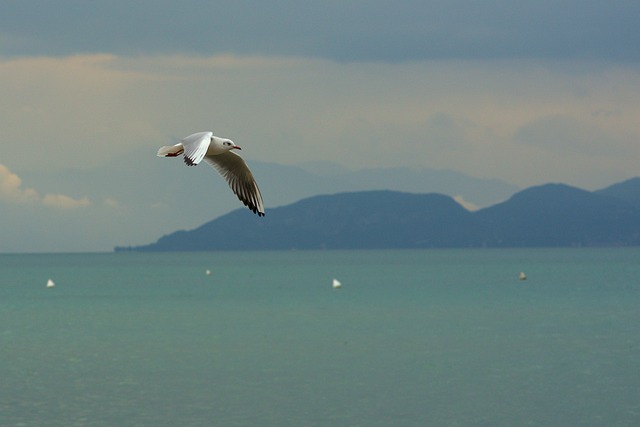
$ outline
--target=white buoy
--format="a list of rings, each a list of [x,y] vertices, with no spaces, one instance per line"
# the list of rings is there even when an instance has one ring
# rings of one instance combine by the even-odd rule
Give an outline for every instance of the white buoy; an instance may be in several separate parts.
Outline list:
[[[47,284],[46,282],[46,287],[49,288],[51,288],[55,287],[55,284],[53,280],[52,279],[48,279]]]
[[[211,270],[207,269],[205,272],[206,275],[209,276],[212,274]]]
[[[341,288],[342,286],[341,282],[338,280],[334,278],[332,282],[332,287],[335,289]]]
[[[519,280],[522,280],[523,281],[527,279],[527,277],[525,273],[524,272],[520,272],[519,276]]]

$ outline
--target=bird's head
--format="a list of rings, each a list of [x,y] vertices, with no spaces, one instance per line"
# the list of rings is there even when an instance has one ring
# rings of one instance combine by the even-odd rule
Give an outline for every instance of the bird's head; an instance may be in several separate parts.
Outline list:
[[[224,149],[231,150],[236,149],[241,150],[241,147],[237,146],[232,140],[228,139],[221,139],[221,142]]]

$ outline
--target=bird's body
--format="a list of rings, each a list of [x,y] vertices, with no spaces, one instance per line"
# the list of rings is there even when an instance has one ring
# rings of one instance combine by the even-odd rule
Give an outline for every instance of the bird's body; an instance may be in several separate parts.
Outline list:
[[[230,150],[241,149],[231,140],[214,136],[212,132],[198,132],[183,138],[179,143],[172,146],[164,146],[159,149],[157,155],[161,157],[176,157],[183,154],[185,163],[190,166],[198,165],[203,159],[217,170],[221,176],[225,179],[236,196],[252,211],[260,216],[264,216],[264,206],[260,191],[251,172],[243,159]]]

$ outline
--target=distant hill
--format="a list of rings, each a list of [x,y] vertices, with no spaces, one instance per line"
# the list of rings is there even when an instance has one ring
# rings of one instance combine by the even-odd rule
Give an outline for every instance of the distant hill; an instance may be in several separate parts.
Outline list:
[[[484,245],[492,247],[589,246],[623,246],[640,244],[640,209],[623,200],[604,194],[598,194],[561,184],[549,184],[530,188],[516,194],[503,203],[478,211],[475,216],[478,226],[482,232]]]
[[[439,170],[427,168],[411,168],[403,167],[348,170],[332,162],[319,162],[296,166],[291,166],[258,162],[250,162],[251,167],[259,181],[266,201],[277,206],[288,204],[298,200],[320,194],[331,194],[338,191],[349,192],[388,190],[415,193],[436,193],[457,196],[478,207],[486,207],[505,200],[521,188],[496,179],[482,179],[469,176],[465,174],[449,170]]]
[[[414,194],[386,191],[371,191],[312,197],[284,207],[270,209],[267,216],[260,218],[243,209],[237,210],[205,224],[191,231],[179,231],[160,238],[157,243],[132,249],[139,250],[184,251],[192,250],[279,249],[336,249],[395,248],[435,246],[451,246],[451,229],[469,221],[471,213],[463,208],[450,197],[437,194]]]
[[[620,183],[615,184],[600,190],[594,191],[597,194],[612,196],[625,201],[639,208],[640,208],[640,177],[636,177]]]
[[[101,166],[93,168],[43,169],[27,172],[15,171],[24,179],[25,185],[36,185],[41,194],[62,192],[78,199],[90,194],[95,214],[79,216],[75,225],[70,228],[70,236],[85,228],[92,231],[86,240],[105,247],[124,244],[142,244],[154,241],[160,236],[178,228],[192,229],[241,207],[225,181],[208,165],[204,164],[189,169],[181,160],[156,157],[156,144],[116,153]],[[258,182],[268,211],[278,206],[284,206],[315,195],[376,190],[388,190],[415,193],[438,193],[453,196],[473,207],[486,207],[505,200],[521,188],[499,180],[478,178],[450,170],[436,170],[424,167],[408,168],[380,168],[361,170],[352,170],[331,162],[321,162],[293,165],[261,162],[245,158]],[[36,211],[41,222],[50,220],[46,210]],[[33,237],[24,236],[26,241],[39,239],[38,234],[32,230]],[[12,223],[9,212],[3,212],[5,223]],[[14,240],[23,240],[16,230]],[[18,215],[17,224],[26,219]],[[94,227],[95,223],[103,223],[105,227]],[[53,243],[50,250],[60,250]]]
[[[627,246],[640,245],[640,206],[633,202],[640,193],[640,187],[630,184],[620,187],[613,186],[594,193],[562,184],[550,184],[530,188],[517,193],[505,202],[473,212],[465,209],[448,196],[437,194],[416,194],[391,191],[372,191],[344,193],[311,197],[292,204],[268,210],[266,218],[258,218],[245,209],[239,209],[189,231],[178,231],[162,237],[156,242],[148,245],[132,247],[119,247],[115,250],[162,251],[322,249],[426,248],[463,247]]]

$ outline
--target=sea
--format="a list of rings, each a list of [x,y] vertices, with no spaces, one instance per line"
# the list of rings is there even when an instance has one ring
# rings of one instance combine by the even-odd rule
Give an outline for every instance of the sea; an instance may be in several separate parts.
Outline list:
[[[0,427],[142,426],[379,427],[406,426],[640,426],[640,248],[496,249],[154,253],[0,254]],[[342,282],[342,288],[332,288],[333,278]],[[45,286],[50,278],[56,287]]]

